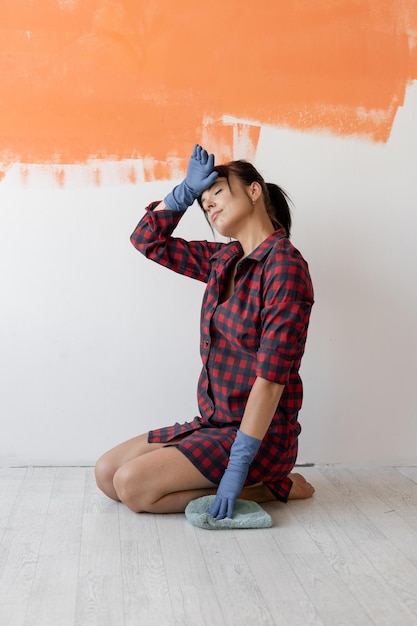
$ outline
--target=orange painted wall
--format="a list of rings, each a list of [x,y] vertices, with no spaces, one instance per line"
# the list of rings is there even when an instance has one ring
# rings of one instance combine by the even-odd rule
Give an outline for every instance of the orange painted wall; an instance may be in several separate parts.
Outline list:
[[[242,134],[255,151],[261,125],[272,125],[306,131],[322,129],[340,136],[358,135],[373,141],[386,142],[408,84],[417,77],[417,1],[409,0],[262,0],[254,5],[235,0],[211,0],[210,4],[187,0],[2,0],[0,10],[0,160],[5,171],[11,163],[83,164],[90,159],[119,160],[141,157],[145,164],[145,179],[161,179],[184,167],[192,145],[200,140],[221,159],[230,157],[237,132]],[[224,119],[226,115],[243,121],[239,127]]]

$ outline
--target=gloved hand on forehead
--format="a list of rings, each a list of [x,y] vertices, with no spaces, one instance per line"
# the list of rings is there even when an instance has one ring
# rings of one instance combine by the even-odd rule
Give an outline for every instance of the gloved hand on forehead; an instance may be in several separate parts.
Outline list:
[[[169,193],[164,199],[165,205],[170,209],[176,211],[182,211],[187,209],[200,196],[202,192],[213,184],[219,174],[213,171],[214,165],[214,154],[210,154],[198,144],[196,144],[188,164],[186,178]]]

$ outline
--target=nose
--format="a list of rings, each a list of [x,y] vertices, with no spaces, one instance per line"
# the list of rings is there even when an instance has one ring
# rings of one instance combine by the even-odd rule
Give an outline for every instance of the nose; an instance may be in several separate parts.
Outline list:
[[[215,206],[215,202],[213,198],[213,197],[206,199],[205,207],[207,212],[208,212]]]

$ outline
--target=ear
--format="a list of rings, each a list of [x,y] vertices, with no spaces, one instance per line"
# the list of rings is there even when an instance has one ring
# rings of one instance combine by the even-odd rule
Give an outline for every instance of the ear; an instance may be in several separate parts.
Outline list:
[[[260,184],[258,182],[254,181],[249,186],[249,190],[248,188],[249,195],[253,203],[255,203],[260,197],[262,193],[262,189]]]

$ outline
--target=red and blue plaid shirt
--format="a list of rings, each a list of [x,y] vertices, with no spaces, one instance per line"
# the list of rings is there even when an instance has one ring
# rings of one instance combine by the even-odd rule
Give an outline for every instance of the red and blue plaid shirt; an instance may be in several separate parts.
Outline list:
[[[286,450],[295,443],[301,429],[297,419],[302,402],[303,390],[299,370],[305,346],[311,308],[313,303],[313,290],[307,264],[299,252],[291,243],[282,229],[274,232],[251,253],[237,263],[234,294],[221,304],[221,295],[227,279],[229,268],[244,255],[240,242],[225,243],[202,241],[189,241],[171,236],[183,213],[167,210],[153,211],[159,202],[150,204],[131,237],[132,244],[148,258],[178,273],[207,283],[201,310],[201,356],[203,365],[198,384],[198,403],[203,421],[219,427],[229,426],[238,428],[244,412],[248,396],[257,376],[285,386],[267,435]]]

